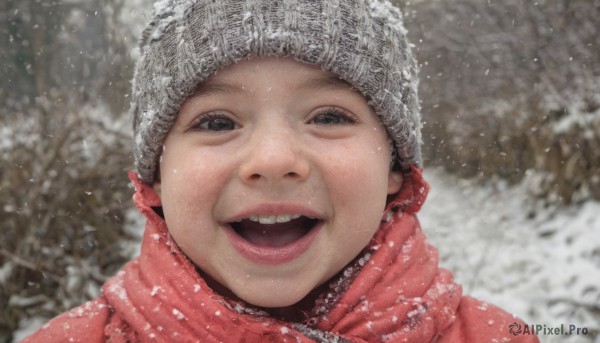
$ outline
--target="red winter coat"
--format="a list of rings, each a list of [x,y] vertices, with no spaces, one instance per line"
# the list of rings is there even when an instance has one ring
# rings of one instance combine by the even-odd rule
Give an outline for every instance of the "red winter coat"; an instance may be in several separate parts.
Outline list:
[[[127,264],[122,271],[103,286],[103,295],[52,320],[24,342],[239,342],[518,342],[539,342],[535,336],[514,336],[508,331],[511,323],[523,324],[520,320],[494,306],[461,295],[461,287],[453,282],[450,272],[438,267],[438,252],[428,244],[415,216],[428,190],[417,169],[406,179],[402,192],[388,207],[385,221],[363,254],[347,267],[338,279],[332,280],[329,291],[320,297],[309,319],[303,323],[282,322],[261,311],[223,297],[212,291],[170,237],[165,222],[151,207],[160,205],[154,190],[131,175],[137,189],[134,200],[147,220],[140,256]]]

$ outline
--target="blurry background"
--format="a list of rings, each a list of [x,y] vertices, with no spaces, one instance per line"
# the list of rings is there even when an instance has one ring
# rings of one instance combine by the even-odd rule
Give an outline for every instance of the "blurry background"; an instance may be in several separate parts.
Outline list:
[[[541,0],[537,1],[427,0],[400,3],[421,68],[420,97],[423,105],[425,162],[434,180],[445,180],[438,188],[479,204],[501,193],[512,195],[499,198],[505,205],[518,201],[507,215],[522,218],[523,227],[530,225],[527,244],[519,245],[526,264],[537,259],[526,250],[537,244],[564,244],[568,251],[577,233],[587,244],[574,254],[565,254],[576,272],[552,270],[567,281],[557,286],[573,293],[563,301],[548,297],[517,308],[526,312],[517,314],[529,320],[556,319],[548,325],[585,323],[595,335],[600,328],[600,289],[595,275],[600,275],[600,221],[583,219],[563,243],[550,240],[584,209],[597,213],[600,191],[600,0]],[[12,342],[13,334],[37,327],[48,319],[99,294],[100,285],[135,254],[142,226],[130,200],[132,192],[125,172],[132,168],[130,119],[127,114],[133,63],[137,56],[136,41],[152,9],[151,0],[83,0],[1,0],[0,11],[0,342]],[[433,222],[430,234],[440,249],[443,265],[461,271],[461,242],[468,245],[473,237],[461,236],[463,240],[451,243],[456,251],[442,247],[452,235],[440,227],[453,223]],[[498,207],[474,208],[489,232],[499,229],[488,218]],[[566,306],[552,318],[539,315],[558,302]],[[431,199],[439,210],[457,199],[439,197]],[[549,222],[538,218],[561,218],[566,223],[541,230]],[[528,283],[528,268],[521,265],[518,283]],[[584,275],[577,267],[580,257],[593,273]],[[449,218],[449,212],[430,213],[430,218]],[[482,264],[486,261],[475,252],[468,258]],[[463,188],[443,189],[450,182]],[[488,241],[495,236],[483,235]]]

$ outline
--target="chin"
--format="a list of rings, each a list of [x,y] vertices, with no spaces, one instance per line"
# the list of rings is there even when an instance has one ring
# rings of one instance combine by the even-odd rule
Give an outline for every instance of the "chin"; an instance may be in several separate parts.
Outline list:
[[[323,290],[324,285],[315,285],[309,282],[302,283],[297,280],[284,280],[276,278],[267,278],[247,279],[240,283],[238,278],[235,282],[229,283],[223,279],[219,281],[200,269],[201,275],[210,287],[217,293],[225,297],[235,300],[241,300],[253,306],[264,308],[283,308],[299,304],[297,303],[308,304],[312,307],[314,298],[320,294]]]
[[[302,301],[307,296],[309,292],[297,294],[291,294],[288,292],[263,292],[265,291],[251,294],[239,294],[238,297],[248,303],[254,306],[265,308],[280,308],[292,306]]]
[[[314,308],[316,299],[329,288],[327,282],[320,285],[307,284],[299,285],[298,282],[285,284],[280,284],[273,282],[268,285],[262,284],[257,284],[256,287],[245,287],[239,292],[235,292],[236,297],[244,301],[249,304],[263,309],[270,314],[282,319],[292,321],[300,321],[305,320],[306,314]]]

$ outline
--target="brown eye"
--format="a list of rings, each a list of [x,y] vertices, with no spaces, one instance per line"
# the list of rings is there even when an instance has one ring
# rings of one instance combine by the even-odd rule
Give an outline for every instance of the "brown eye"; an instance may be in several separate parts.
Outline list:
[[[205,131],[219,132],[224,131],[230,131],[236,129],[237,127],[236,123],[231,119],[223,115],[219,114],[207,114],[202,116],[194,126],[194,129]]]
[[[316,115],[311,119],[310,123],[320,125],[342,125],[353,124],[357,122],[351,115],[340,109],[336,108],[327,108]]]

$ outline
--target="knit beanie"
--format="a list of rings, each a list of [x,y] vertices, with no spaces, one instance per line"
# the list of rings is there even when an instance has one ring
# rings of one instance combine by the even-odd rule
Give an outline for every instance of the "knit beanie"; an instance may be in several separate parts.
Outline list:
[[[290,56],[301,62],[317,65],[347,82],[363,94],[387,130],[394,147],[401,169],[410,170],[411,164],[421,168],[421,133],[420,110],[417,95],[417,67],[407,40],[400,10],[385,0],[157,0],[151,20],[143,32],[140,43],[140,58],[135,66],[131,110],[134,120],[134,145],[135,165],[142,182],[153,183],[164,141],[183,103],[193,92],[198,84],[219,70],[250,56]]]

